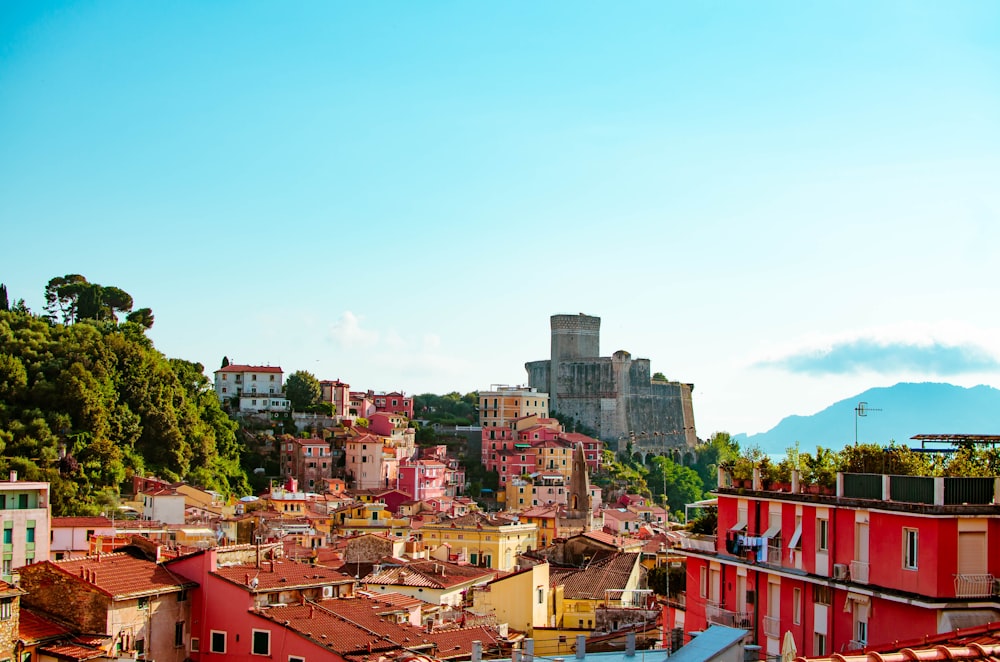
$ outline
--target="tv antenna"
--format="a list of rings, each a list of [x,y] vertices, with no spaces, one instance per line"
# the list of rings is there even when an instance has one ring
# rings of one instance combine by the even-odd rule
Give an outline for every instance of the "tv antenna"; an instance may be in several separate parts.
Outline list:
[[[855,446],[858,442],[858,421],[860,417],[866,417],[869,412],[881,412],[882,408],[874,408],[869,406],[868,402],[864,401],[860,401],[854,409],[855,413]]]

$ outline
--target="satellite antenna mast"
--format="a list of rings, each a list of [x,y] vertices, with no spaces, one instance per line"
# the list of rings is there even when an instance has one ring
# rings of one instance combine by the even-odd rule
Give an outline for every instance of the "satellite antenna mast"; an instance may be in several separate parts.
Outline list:
[[[854,409],[855,413],[855,446],[858,442],[858,418],[867,416],[868,412],[881,412],[883,409],[870,407],[866,401],[860,401]]]

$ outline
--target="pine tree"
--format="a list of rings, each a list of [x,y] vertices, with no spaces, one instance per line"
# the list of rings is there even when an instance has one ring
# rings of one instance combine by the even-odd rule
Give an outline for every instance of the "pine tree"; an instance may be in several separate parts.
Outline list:
[[[7,290],[5,284],[0,283],[0,311],[9,311],[9,303]]]
[[[225,368],[229,366],[230,362],[227,356],[224,356],[222,361],[221,368]]]

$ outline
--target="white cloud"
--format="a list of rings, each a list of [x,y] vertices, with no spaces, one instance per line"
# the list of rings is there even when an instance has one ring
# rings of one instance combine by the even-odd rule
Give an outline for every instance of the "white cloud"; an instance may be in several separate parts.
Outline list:
[[[345,311],[339,320],[330,327],[329,335],[333,341],[345,349],[351,349],[370,348],[379,343],[379,332],[365,329],[361,325],[361,318],[350,311]]]

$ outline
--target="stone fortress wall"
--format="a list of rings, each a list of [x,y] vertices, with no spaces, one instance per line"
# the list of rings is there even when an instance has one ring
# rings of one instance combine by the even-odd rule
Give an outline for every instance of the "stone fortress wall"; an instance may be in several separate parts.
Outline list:
[[[633,359],[627,351],[619,351],[608,357],[599,357],[600,317],[581,315],[555,315],[551,317],[551,359],[526,363],[529,386],[550,393],[550,410],[570,416],[596,431],[598,437],[612,449],[625,447],[630,439],[636,451],[659,453],[675,448],[693,447],[697,444],[692,401],[692,383],[653,381],[649,359]]]

